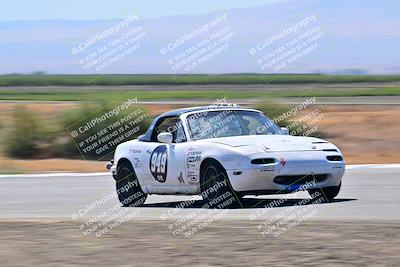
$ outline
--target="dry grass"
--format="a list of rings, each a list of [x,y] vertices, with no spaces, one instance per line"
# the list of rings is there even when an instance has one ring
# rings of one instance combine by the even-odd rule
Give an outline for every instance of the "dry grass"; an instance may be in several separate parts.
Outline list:
[[[378,163],[400,163],[400,107],[390,106],[361,106],[355,107],[334,106],[323,108],[324,118],[319,124],[319,129],[331,136],[326,139],[338,145],[344,154],[347,163],[355,164]]]
[[[318,129],[324,133],[328,134],[327,139],[340,147],[344,154],[347,164],[390,163],[396,163],[400,162],[400,107],[396,106],[337,106],[327,106],[321,107],[325,118],[318,123]],[[40,172],[67,171],[92,172],[105,171],[103,162],[64,159],[22,160],[9,159],[4,157],[0,157],[0,167],[3,173],[12,173],[27,172],[31,173]],[[70,103],[31,103],[23,105],[39,113],[44,117],[50,117],[58,112],[75,107],[78,104]],[[9,123],[9,117],[16,104],[9,103],[0,105],[0,119],[5,129]],[[152,105],[147,107],[151,115],[156,115],[168,110],[180,107],[177,105]]]

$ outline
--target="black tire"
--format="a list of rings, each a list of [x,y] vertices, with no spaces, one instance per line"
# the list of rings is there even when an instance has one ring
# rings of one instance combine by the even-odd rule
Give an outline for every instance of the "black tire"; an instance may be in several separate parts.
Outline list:
[[[117,168],[116,187],[117,193],[119,200],[124,207],[135,207],[142,206],[147,198],[147,194],[144,193],[141,188],[135,172],[132,166],[129,162],[122,162]]]
[[[201,171],[201,194],[206,205],[211,208],[233,208],[242,206],[241,201],[240,195],[235,191],[233,189],[230,183],[226,172],[224,168],[216,161],[210,161],[204,165]]]
[[[333,186],[316,189],[309,189],[308,191],[310,195],[313,199],[318,199],[322,197],[324,202],[330,202],[339,194],[341,187],[341,183],[337,186]]]

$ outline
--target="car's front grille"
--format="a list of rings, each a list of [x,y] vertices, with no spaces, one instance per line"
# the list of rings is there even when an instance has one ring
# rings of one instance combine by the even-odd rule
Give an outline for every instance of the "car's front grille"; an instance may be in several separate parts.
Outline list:
[[[343,158],[342,157],[338,155],[333,155],[335,156],[327,156],[327,160],[330,161],[343,161]]]
[[[314,181],[318,183],[318,182],[322,182],[326,180],[327,178],[327,174],[317,174],[315,175],[283,175],[277,176],[274,178],[274,182],[278,184],[287,185],[302,185],[308,182],[310,182]]]
[[[274,158],[257,158],[259,159],[255,159],[251,160],[251,163],[254,164],[269,164],[277,162],[278,161]]]

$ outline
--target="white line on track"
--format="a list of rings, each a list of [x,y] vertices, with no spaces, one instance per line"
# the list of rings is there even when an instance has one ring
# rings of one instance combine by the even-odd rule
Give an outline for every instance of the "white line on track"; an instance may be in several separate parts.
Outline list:
[[[362,164],[358,165],[348,165],[347,164],[346,169],[353,170],[358,170],[375,169],[385,169],[400,168],[400,164]]]
[[[21,178],[36,178],[55,177],[67,177],[65,176],[72,177],[86,177],[99,176],[110,175],[110,172],[106,172],[86,173],[79,173],[59,172],[55,172],[53,173],[47,173],[27,174],[4,174],[0,175],[0,178],[10,177]]]

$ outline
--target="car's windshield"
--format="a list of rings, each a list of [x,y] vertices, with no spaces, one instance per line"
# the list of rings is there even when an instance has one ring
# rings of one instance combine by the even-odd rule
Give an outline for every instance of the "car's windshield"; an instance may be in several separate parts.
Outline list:
[[[188,124],[190,133],[193,140],[233,136],[256,135],[263,135],[280,134],[280,129],[273,121],[266,117],[261,112],[242,110],[220,110],[216,111],[209,111],[192,114],[187,117]]]

